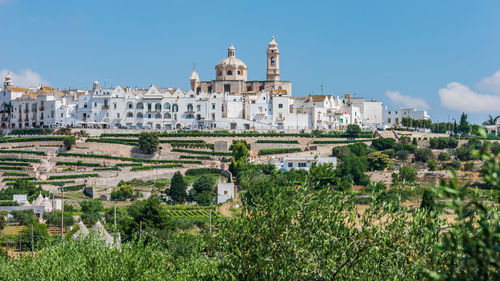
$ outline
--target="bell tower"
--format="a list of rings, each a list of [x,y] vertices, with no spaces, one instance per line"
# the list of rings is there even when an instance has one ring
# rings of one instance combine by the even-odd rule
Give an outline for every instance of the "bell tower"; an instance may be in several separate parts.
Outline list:
[[[275,40],[274,35],[268,46],[267,53],[267,71],[266,80],[269,81],[280,81],[279,58],[280,55],[277,42]]]
[[[8,74],[5,77],[4,88],[7,89],[5,88],[9,87],[13,86],[12,79],[10,73],[6,73]]]

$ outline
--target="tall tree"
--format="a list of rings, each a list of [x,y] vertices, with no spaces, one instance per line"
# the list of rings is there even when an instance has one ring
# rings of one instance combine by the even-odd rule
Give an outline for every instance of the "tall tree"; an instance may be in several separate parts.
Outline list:
[[[468,134],[469,134],[470,130],[469,122],[467,120],[467,114],[466,114],[463,112],[460,119],[460,123],[458,129],[459,132],[465,135]]]
[[[183,202],[186,201],[187,196],[186,189],[187,189],[187,185],[182,175],[179,171],[177,171],[172,178],[170,186],[167,193],[173,201],[179,202]]]
[[[138,140],[139,146],[139,147],[144,153],[148,154],[152,154],[157,151],[158,151],[159,147],[159,138],[157,133],[151,132],[142,132],[139,136]]]
[[[104,208],[102,202],[98,199],[94,199],[92,200],[85,200],[81,202],[80,203],[82,213],[81,217],[84,223],[87,224],[94,224],[105,215],[104,214],[103,212]]]

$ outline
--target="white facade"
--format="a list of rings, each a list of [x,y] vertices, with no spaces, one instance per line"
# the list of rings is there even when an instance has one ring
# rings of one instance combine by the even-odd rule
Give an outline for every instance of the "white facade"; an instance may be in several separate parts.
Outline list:
[[[410,118],[416,120],[429,120],[430,118],[426,111],[422,110],[416,110],[415,108],[407,109],[388,109],[386,106],[383,113],[384,126],[387,128],[395,127],[396,126],[401,126],[402,118]]]
[[[217,203],[223,203],[231,199],[232,198],[234,198],[234,183],[227,183],[219,182],[217,185]]]
[[[324,157],[306,156],[304,157],[283,157],[280,162],[281,163],[276,164],[277,168],[280,170],[288,171],[292,169],[298,169],[309,170],[313,163],[321,164],[330,163],[336,168],[337,162],[337,157]]]

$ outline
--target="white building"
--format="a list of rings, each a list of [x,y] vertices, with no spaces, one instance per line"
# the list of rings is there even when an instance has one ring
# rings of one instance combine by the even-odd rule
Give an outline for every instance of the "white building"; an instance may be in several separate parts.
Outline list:
[[[280,162],[276,164],[277,168],[280,170],[288,171],[292,169],[298,169],[309,170],[313,163],[320,164],[331,163],[335,168],[337,164],[337,158],[335,157],[308,156],[303,157],[283,157]]]
[[[384,115],[383,119],[384,121],[384,127],[388,128],[400,126],[403,118],[410,118],[416,120],[429,120],[430,118],[426,111],[422,110],[416,110],[415,108],[407,109],[390,109],[386,106],[383,113]]]
[[[217,203],[223,203],[233,198],[234,198],[234,183],[229,183],[219,182],[217,185]]]

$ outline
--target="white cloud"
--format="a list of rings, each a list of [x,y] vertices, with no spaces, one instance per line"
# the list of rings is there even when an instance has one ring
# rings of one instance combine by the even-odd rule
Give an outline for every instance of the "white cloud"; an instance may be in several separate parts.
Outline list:
[[[398,91],[386,91],[385,95],[389,98],[392,104],[403,107],[408,108],[414,108],[418,109],[425,110],[429,109],[429,106],[425,100],[420,98],[416,98],[408,95],[404,95],[402,94]]]
[[[2,69],[1,71],[0,69],[0,79],[2,79],[2,81],[7,74],[7,73],[11,73],[12,81],[15,86],[26,87],[37,87],[43,84],[44,85],[48,85],[48,82],[41,77],[41,75],[29,69],[23,70],[17,73],[6,69]]]
[[[500,95],[500,70],[491,76],[484,78],[479,82],[478,81],[477,86],[478,90],[488,93],[492,93],[498,95]]]
[[[457,82],[450,82],[447,87],[439,90],[439,95],[441,100],[441,104],[445,107],[453,110],[474,113],[479,113],[498,112],[500,105],[500,95],[481,94],[474,91],[468,87]],[[493,85],[490,81],[485,84]]]

